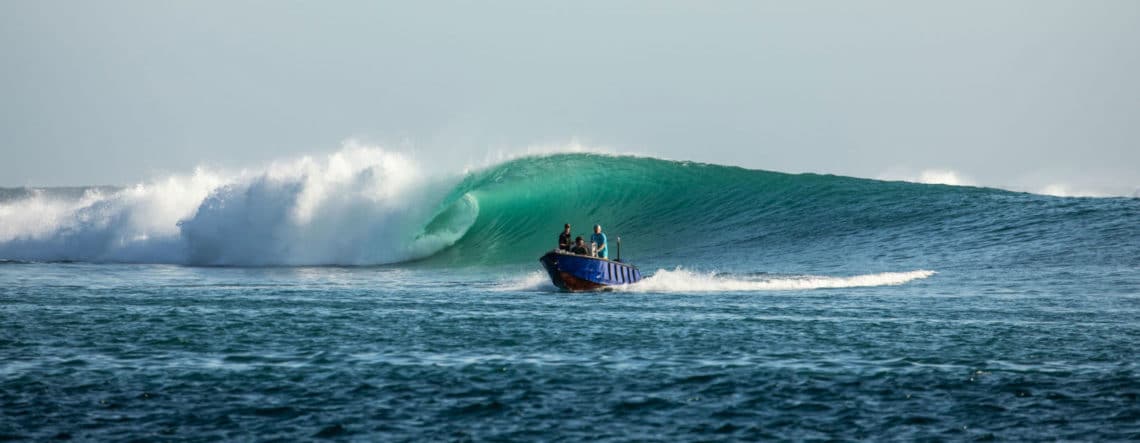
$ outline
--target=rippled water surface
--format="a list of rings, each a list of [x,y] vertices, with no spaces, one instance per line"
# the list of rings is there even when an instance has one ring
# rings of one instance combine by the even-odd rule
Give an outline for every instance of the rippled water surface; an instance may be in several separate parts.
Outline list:
[[[4,439],[163,440],[215,440],[221,438],[315,438],[420,440],[507,439],[723,440],[769,438],[888,438],[1121,440],[1140,438],[1140,376],[1137,372],[1140,314],[1137,270],[1127,267],[1060,274],[1050,271],[947,270],[902,285],[804,290],[563,294],[533,282],[532,268],[207,268],[154,265],[0,263],[0,434]]]

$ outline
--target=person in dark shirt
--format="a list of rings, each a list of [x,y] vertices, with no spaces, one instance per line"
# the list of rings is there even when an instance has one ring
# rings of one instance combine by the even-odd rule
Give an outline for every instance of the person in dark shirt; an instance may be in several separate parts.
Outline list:
[[[571,224],[564,224],[564,231],[559,235],[558,246],[558,250],[569,250],[571,247]]]
[[[589,251],[585,246],[583,238],[579,235],[575,240],[575,244],[570,250],[571,253],[582,255],[588,255]]]

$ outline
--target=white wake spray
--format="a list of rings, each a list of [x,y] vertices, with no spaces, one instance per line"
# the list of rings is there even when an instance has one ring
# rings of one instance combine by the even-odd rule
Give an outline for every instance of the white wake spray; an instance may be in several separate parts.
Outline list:
[[[618,291],[641,292],[730,292],[796,290],[887,286],[900,285],[914,280],[928,278],[936,273],[929,270],[918,270],[906,272],[890,272],[842,277],[809,275],[790,276],[740,277],[694,272],[678,268],[674,270],[659,270],[636,284],[616,287]]]
[[[929,270],[918,270],[906,272],[890,272],[842,277],[808,275],[743,278],[713,273],[700,273],[679,268],[672,270],[661,269],[638,283],[611,287],[614,291],[644,293],[690,293],[776,291],[891,286],[904,284],[914,280],[927,278],[937,273]],[[503,291],[519,291],[523,292],[540,291],[544,292],[557,290],[546,273],[536,271],[519,278],[503,280],[496,289]]]
[[[547,273],[543,271],[535,271],[518,278],[505,278],[498,283],[494,289],[506,292],[548,292],[557,291],[558,289],[551,281]]]

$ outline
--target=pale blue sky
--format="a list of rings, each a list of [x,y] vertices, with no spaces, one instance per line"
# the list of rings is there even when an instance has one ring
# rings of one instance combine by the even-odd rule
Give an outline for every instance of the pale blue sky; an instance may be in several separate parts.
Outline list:
[[[1062,1],[578,2],[435,2],[31,1],[5,0],[0,11],[0,186],[127,184],[202,165],[236,169],[305,153],[333,152],[344,139],[354,138],[415,151],[422,158],[458,163],[485,158],[488,152],[573,141],[669,157],[794,172],[821,172],[870,177],[907,175],[927,169],[950,169],[980,184],[1028,189],[1053,184],[1129,193],[1140,181],[1140,1]]]

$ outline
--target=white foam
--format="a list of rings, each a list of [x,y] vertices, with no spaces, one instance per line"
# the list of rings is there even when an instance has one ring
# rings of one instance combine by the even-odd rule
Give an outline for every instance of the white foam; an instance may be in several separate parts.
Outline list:
[[[890,272],[842,277],[809,275],[768,277],[737,277],[714,273],[700,273],[678,268],[673,270],[659,270],[636,284],[615,287],[616,290],[634,292],[735,292],[758,291],[801,290],[813,289],[869,287],[900,285],[914,280],[927,278],[937,273],[929,270],[918,270],[906,272]]]
[[[975,186],[976,182],[972,179],[956,171],[948,169],[925,169],[916,174],[902,171],[892,171],[879,175],[876,179],[891,181],[903,181],[924,184],[938,184],[956,186]]]
[[[670,159],[639,150],[619,149],[602,145],[587,144],[575,139],[566,142],[558,143],[532,144],[520,149],[503,149],[491,150],[486,153],[481,161],[469,162],[463,169],[465,173],[485,169],[492,166],[523,158],[534,158],[547,157],[565,154],[586,154],[616,158],[654,158],[664,160]]]
[[[916,172],[900,168],[893,168],[875,177],[877,180],[894,181],[901,181],[924,184],[937,184],[957,186],[984,186],[1016,192],[1024,192],[1041,195],[1059,197],[1094,197],[1098,198],[1119,197],[1140,197],[1140,190],[1132,186],[1113,186],[1102,184],[1088,184],[1077,186],[1066,182],[1046,181],[1038,174],[1033,174],[1011,183],[981,183],[967,175],[957,171],[948,169],[927,169]]]
[[[191,213],[207,194],[224,180],[217,175],[200,169],[189,175],[177,175],[149,183],[139,184],[112,192],[89,190],[76,200],[49,197],[39,192],[26,199],[0,204],[0,256],[11,259],[174,262],[183,256],[176,245],[179,232],[177,221]]]
[[[41,238],[47,235],[51,232],[72,214],[81,208],[86,207],[103,198],[98,190],[92,189],[85,192],[82,197],[76,200],[49,197],[39,190],[33,190],[31,196],[21,199],[0,204],[0,242],[9,241],[20,237]]]
[[[191,262],[214,264],[369,264],[392,263],[424,257],[458,240],[474,220],[474,215],[463,219],[467,224],[427,235],[419,231],[438,209],[437,205],[453,183],[452,179],[428,174],[406,155],[352,144],[324,159],[307,158],[273,165],[268,172],[250,181],[227,186],[212,194],[191,217],[180,224]]]
[[[736,292],[802,290],[833,288],[851,288],[901,285],[914,280],[927,278],[937,273],[929,270],[918,270],[906,272],[891,272],[841,277],[808,275],[746,278],[730,276],[711,272],[703,273],[678,268],[673,270],[660,269],[650,276],[635,284],[611,287],[616,291],[629,292],[678,293]],[[557,290],[545,272],[535,271],[521,276],[502,280],[496,286],[497,290],[510,292],[550,291]]]
[[[446,226],[433,233],[419,232],[458,177],[426,173],[410,156],[349,142],[341,150],[322,158],[307,157],[275,163],[263,169],[230,174],[216,173],[199,168],[194,174],[139,184],[109,193],[90,191],[78,200],[53,199],[40,195],[0,204],[0,258],[26,260],[64,260],[247,265],[362,264],[392,263],[423,257],[450,245],[465,233],[475,214],[454,219],[465,226]],[[467,205],[468,210],[477,211],[477,205]]]
[[[1060,197],[1109,197],[1114,194],[1084,189],[1075,188],[1063,183],[1052,183],[1032,192],[1036,194]],[[1118,193],[1118,195],[1127,195],[1124,193]]]
[[[511,278],[503,280],[494,288],[500,291],[513,292],[524,292],[541,291],[545,292],[558,290],[551,281],[547,273],[540,271],[536,271],[517,278]]]

